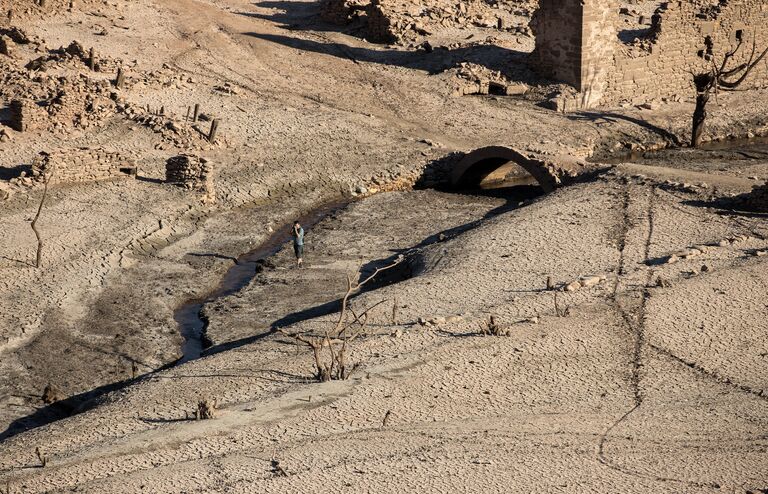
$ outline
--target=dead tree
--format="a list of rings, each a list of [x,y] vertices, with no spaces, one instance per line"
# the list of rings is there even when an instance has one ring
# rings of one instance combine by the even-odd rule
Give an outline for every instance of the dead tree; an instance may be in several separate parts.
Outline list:
[[[347,290],[342,298],[339,318],[332,332],[326,330],[322,336],[311,336],[304,334],[290,334],[280,329],[276,329],[279,333],[289,337],[311,348],[315,363],[315,377],[317,381],[322,382],[347,379],[351,372],[347,364],[347,354],[349,344],[362,334],[365,329],[370,311],[385,302],[384,299],[366,309],[358,315],[349,306],[349,298],[356,293],[365,285],[370,282],[380,273],[395,267],[405,259],[401,256],[392,264],[375,270],[373,274],[358,282],[353,281],[357,276],[347,275]],[[352,321],[347,323],[348,313],[352,313]],[[352,329],[355,324],[360,326],[352,335]],[[326,347],[329,352],[324,356]]]
[[[736,47],[724,55],[722,62],[718,65],[712,57],[711,50],[712,42],[708,39],[708,53],[703,56],[711,61],[711,67],[709,71],[696,74],[692,74],[697,93],[696,104],[693,119],[691,147],[700,146],[706,120],[708,116],[706,107],[713,93],[716,95],[719,90],[735,90],[745,81],[752,71],[768,54],[768,47],[758,57],[756,40],[753,40],[753,47],[748,61],[731,68],[729,66],[733,59],[743,47],[743,37],[738,35],[738,43]]]
[[[404,260],[404,256],[400,256],[391,264],[381,268],[377,268],[372,274],[362,281],[358,282],[353,281],[353,277],[347,274],[347,290],[342,299],[342,304],[341,309],[335,330],[336,335],[344,332],[344,324],[346,320],[348,302],[350,297],[356,293],[358,293],[362,287],[372,281],[376,276],[382,272],[393,268],[400,264]]]
[[[44,178],[44,190],[37,212],[31,223],[31,227],[36,236],[38,243],[36,257],[36,268],[40,268],[43,246],[43,240],[37,227],[37,223],[40,217],[47,195],[49,184],[53,175],[53,170]]]

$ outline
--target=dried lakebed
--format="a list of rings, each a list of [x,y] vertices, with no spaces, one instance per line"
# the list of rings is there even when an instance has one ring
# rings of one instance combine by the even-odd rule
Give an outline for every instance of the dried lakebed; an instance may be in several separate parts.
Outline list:
[[[202,354],[215,353],[247,344],[269,333],[274,329],[335,312],[346,287],[346,276],[360,271],[361,276],[366,276],[403,253],[410,260],[395,272],[382,276],[370,288],[392,283],[409,276],[420,248],[443,240],[479,225],[482,219],[510,210],[539,193],[538,187],[517,187],[492,191],[460,194],[430,190],[384,193],[344,206],[325,206],[305,217],[306,230],[305,267],[296,269],[286,226],[274,233],[270,240],[238,261],[217,290],[206,301],[187,304],[177,311],[177,322],[182,314],[195,315],[187,318],[181,328],[186,332],[191,323],[204,329],[203,336],[206,344]],[[196,343],[186,343],[188,349]]]

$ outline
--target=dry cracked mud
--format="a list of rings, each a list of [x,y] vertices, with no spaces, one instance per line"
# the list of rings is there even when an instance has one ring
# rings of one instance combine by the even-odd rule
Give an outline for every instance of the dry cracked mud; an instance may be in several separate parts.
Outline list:
[[[558,114],[536,104],[553,86],[533,81],[526,97],[456,96],[456,66],[467,61],[494,71],[511,64],[510,78],[527,76],[516,60],[532,47],[529,35],[509,29],[496,43],[462,39],[461,25],[393,46],[370,43],[353,30],[320,21],[320,3],[229,0],[76,1],[72,11],[53,0],[45,10],[18,0],[1,0],[33,42],[15,45],[14,59],[0,55],[0,121],[7,119],[6,102],[22,93],[46,97],[59,85],[72,94],[42,128],[20,133],[0,124],[0,450],[0,492],[182,493],[243,492],[765,492],[768,488],[768,341],[766,337],[768,232],[765,213],[744,210],[738,200],[768,178],[765,144],[692,152],[680,150],[623,155],[655,147],[687,132],[692,105],[688,100],[656,108]],[[460,154],[488,145],[503,145],[551,155],[570,154],[611,164],[546,196],[535,187],[457,192],[442,189],[443,167]],[[40,222],[45,240],[43,266],[33,268],[35,237],[29,226],[43,192],[41,184],[23,185],[21,178],[39,152],[82,146],[117,149],[139,166],[137,178],[52,185]],[[316,383],[312,351],[288,335],[325,333],[336,325],[348,275],[363,277],[399,259],[403,260],[351,299],[351,310],[366,320],[360,336],[348,344],[349,380]],[[712,110],[711,138],[765,131],[766,89],[722,95]],[[204,156],[216,165],[216,204],[203,204],[199,194],[164,183],[165,160],[186,151]],[[178,365],[184,338],[174,317],[179,307],[201,298],[207,344],[202,357]],[[306,267],[296,268],[283,226],[328,204],[342,205],[307,226]],[[107,72],[91,72],[83,61],[55,51],[73,42],[96,47]],[[229,270],[239,263],[252,270],[235,293],[209,298]],[[93,89],[114,76],[110,65],[120,59],[128,68],[126,86],[115,96]],[[216,419],[193,420],[199,399],[216,400]],[[206,119],[194,126],[185,120],[186,109],[200,103]],[[216,143],[203,139],[211,117],[222,121]],[[508,336],[482,336],[491,315]],[[452,47],[431,52],[416,47],[428,38]],[[26,72],[25,63],[46,56],[45,71]],[[43,388],[54,385],[60,401],[43,403]],[[263,262],[241,261],[268,242]]]

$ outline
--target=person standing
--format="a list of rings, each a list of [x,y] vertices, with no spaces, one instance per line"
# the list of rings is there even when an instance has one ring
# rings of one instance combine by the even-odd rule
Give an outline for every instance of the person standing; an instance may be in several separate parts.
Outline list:
[[[303,263],[304,234],[304,230],[300,224],[299,221],[295,221],[293,227],[293,233],[292,231],[294,252],[297,260],[297,266],[301,267]]]

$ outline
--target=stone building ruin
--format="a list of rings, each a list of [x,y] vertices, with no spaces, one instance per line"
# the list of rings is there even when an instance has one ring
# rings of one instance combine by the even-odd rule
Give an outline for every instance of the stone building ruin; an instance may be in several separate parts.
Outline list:
[[[63,148],[50,152],[41,152],[32,165],[32,179],[38,181],[43,181],[53,171],[51,178],[51,183],[71,183],[107,180],[124,177],[137,177],[137,166],[132,160],[116,152],[109,151],[102,148]]]
[[[617,105],[624,103],[639,105],[663,100],[676,101],[695,94],[691,72],[703,72],[709,69],[713,60],[722,60],[724,54],[743,41],[743,46],[733,61],[740,64],[749,58],[754,41],[760,52],[768,46],[768,3],[763,0],[677,0],[660,3],[653,16],[638,16],[636,29],[627,31],[619,21],[620,6],[617,0],[542,0],[530,24],[536,38],[536,47],[531,56],[532,65],[541,75],[573,86],[578,94],[558,103],[561,110]],[[768,86],[768,65],[762,64],[755,69],[745,87]],[[635,34],[627,40],[626,33]]]

